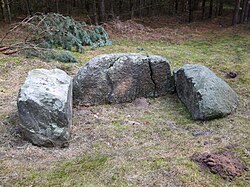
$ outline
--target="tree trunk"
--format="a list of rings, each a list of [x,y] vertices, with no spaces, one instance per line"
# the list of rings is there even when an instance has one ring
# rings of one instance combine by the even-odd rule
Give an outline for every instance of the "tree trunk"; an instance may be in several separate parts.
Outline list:
[[[73,0],[72,4],[71,2],[72,7],[77,7],[77,0]]]
[[[198,10],[199,2],[199,0],[193,0],[193,9],[194,11]]]
[[[135,16],[136,2],[136,0],[134,0],[130,1],[131,5],[130,3],[131,13],[131,18],[132,20]]]
[[[97,10],[97,5],[96,0],[93,0],[93,13],[95,25],[98,25],[98,21]]]
[[[11,17],[11,13],[9,0],[5,0],[6,4],[7,11],[8,17],[8,21],[10,25],[12,20]]]
[[[223,12],[224,2],[224,0],[220,0],[219,5],[219,9],[218,16],[222,16]]]
[[[243,0],[243,4],[241,16],[240,23],[243,23],[245,20],[245,16],[248,2],[248,0]]]
[[[242,0],[235,0],[235,7],[233,16],[232,25],[236,25],[238,23],[239,19],[239,12],[241,1]]]
[[[56,12],[59,13],[59,0],[56,0]]]
[[[33,13],[31,8],[30,1],[29,0],[25,0],[26,9],[27,15],[33,16]]]
[[[178,11],[179,0],[175,0],[175,12],[177,15]]]
[[[5,12],[5,4],[4,0],[1,0],[1,7],[2,17],[4,21],[6,21]]]
[[[105,21],[105,1],[103,0],[99,0],[98,7],[99,5],[99,17],[100,23],[104,23]]]
[[[71,0],[66,0],[67,14],[70,15],[71,13]]]
[[[250,12],[249,14],[250,10],[250,0],[249,0],[247,4],[245,17],[246,22],[249,18]]]
[[[155,11],[153,10],[155,10],[154,5],[154,1],[152,0],[150,1],[150,5],[148,7],[148,15],[154,16],[155,15]]]
[[[43,10],[42,11],[44,15],[47,11],[46,2],[45,1],[47,0],[43,0],[42,3],[42,8]],[[67,5],[67,7],[68,7],[68,6]]]
[[[202,19],[206,18],[205,17],[205,8],[206,0],[202,0]]]
[[[84,3],[84,7],[88,14],[89,14],[91,9],[90,6],[91,8],[91,3],[87,0],[85,0]],[[95,6],[96,8],[96,2],[93,0],[93,7],[92,5],[93,11]]]
[[[119,0],[118,11],[119,9],[119,17],[123,12],[123,0]]]
[[[181,12],[186,12],[187,10],[187,1],[186,0],[182,0],[181,5]]]
[[[189,8],[189,23],[193,21],[193,7],[192,0],[188,0]]]
[[[216,0],[215,14],[215,17],[217,17],[219,13],[219,0]]]
[[[142,8],[143,4],[142,6],[142,0],[139,0],[139,18],[143,17],[142,16]]]
[[[213,0],[210,0],[210,4],[209,13],[209,18],[212,18],[213,12]]]
[[[108,16],[108,20],[113,20],[115,17],[114,9],[113,0],[110,0],[109,3],[109,12],[110,12]]]

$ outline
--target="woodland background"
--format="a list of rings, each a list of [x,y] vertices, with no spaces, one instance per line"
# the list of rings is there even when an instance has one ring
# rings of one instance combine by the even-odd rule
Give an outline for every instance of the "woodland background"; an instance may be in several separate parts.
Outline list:
[[[191,22],[198,20],[202,20],[219,16],[226,14],[232,17],[232,25],[233,25],[247,21],[250,15],[250,0],[44,0],[40,1],[32,0],[1,0],[1,8],[0,19],[10,23],[15,19],[22,18],[26,15],[32,15],[37,12],[47,13],[52,12],[60,13],[66,15],[81,16],[85,16],[90,23],[95,24],[99,24],[114,19],[120,19],[124,20],[139,17],[139,18],[155,16],[175,16],[186,15],[186,21]]]

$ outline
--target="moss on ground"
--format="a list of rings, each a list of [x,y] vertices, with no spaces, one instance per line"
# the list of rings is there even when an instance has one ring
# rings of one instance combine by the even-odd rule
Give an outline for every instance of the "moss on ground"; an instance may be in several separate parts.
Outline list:
[[[55,158],[50,166],[43,166],[42,171],[38,161],[28,166],[24,164],[12,165],[16,160],[9,156],[3,159],[0,151],[0,178],[4,179],[0,184],[4,186],[158,186],[171,184],[177,186],[249,186],[250,171],[244,172],[242,176],[231,182],[226,181],[217,176],[206,171],[202,171],[195,163],[190,160],[190,156],[197,152],[205,152],[222,150],[231,145],[230,150],[236,152],[241,159],[250,167],[250,130],[249,126],[250,112],[250,35],[225,34],[209,39],[202,39],[189,41],[179,44],[170,44],[166,42],[148,41],[115,40],[113,46],[100,48],[94,51],[89,50],[84,54],[76,54],[81,63],[77,65],[57,65],[55,66],[64,69],[69,73],[74,74],[76,69],[81,65],[98,54],[120,52],[135,52],[161,55],[170,60],[171,69],[179,67],[187,63],[195,63],[205,65],[212,69],[217,75],[228,82],[239,95],[240,99],[240,105],[237,113],[225,118],[205,122],[193,121],[187,110],[175,95],[171,95],[154,99],[146,99],[149,104],[149,109],[138,108],[133,104],[110,105],[74,109],[74,121],[72,132],[72,151],[81,149],[73,159],[65,155],[59,164]],[[53,156],[53,151],[62,154],[68,150],[47,150],[36,148],[48,157]],[[238,76],[234,79],[225,78],[226,73],[231,71],[237,72]],[[6,66],[6,59],[1,57],[0,62],[1,68]],[[12,60],[19,66],[24,64],[17,59]],[[17,147],[3,149],[7,152]],[[18,173],[16,177],[11,177],[14,173]],[[25,153],[26,149],[20,149]]]

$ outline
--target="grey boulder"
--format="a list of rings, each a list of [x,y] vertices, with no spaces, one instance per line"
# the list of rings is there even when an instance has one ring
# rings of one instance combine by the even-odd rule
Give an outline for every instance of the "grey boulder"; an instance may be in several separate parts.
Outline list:
[[[31,71],[30,71],[23,86],[21,88],[17,100],[18,109],[19,115],[21,122],[20,126],[23,135],[34,144],[40,146],[53,147],[51,146],[63,147],[68,146],[68,142],[70,137],[70,127],[72,123],[72,78],[63,71],[58,69],[49,70],[41,69],[36,69]]]
[[[97,56],[91,60],[83,67],[79,71],[73,81],[73,104],[91,105],[117,103],[130,102],[141,97],[156,97],[165,95],[168,93],[173,92],[174,88],[174,83],[169,64],[167,60],[160,56],[128,53],[121,53],[116,54],[109,54]]]
[[[236,110],[238,104],[238,100],[237,95],[227,83],[220,78],[216,76],[213,72],[206,67],[200,65],[188,64],[174,71],[174,75],[176,87],[177,94],[181,101],[186,105],[187,109],[191,112],[193,119],[198,120],[208,120],[223,117],[231,113]]]

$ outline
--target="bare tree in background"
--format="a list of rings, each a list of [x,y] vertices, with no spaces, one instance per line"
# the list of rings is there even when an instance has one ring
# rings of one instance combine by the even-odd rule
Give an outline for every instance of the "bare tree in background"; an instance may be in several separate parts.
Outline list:
[[[100,0],[98,1],[99,13],[99,17],[100,23],[102,23],[106,21],[105,10],[105,1],[104,0]]]
[[[219,10],[218,15],[221,16],[222,16],[223,12],[224,2],[224,0],[220,0],[219,5]]]
[[[97,4],[96,0],[93,0],[93,11],[94,21],[96,25],[98,25],[98,21],[97,8]]]
[[[245,20],[246,22],[249,18],[250,12],[250,0],[248,0],[247,6],[246,9]]]
[[[206,0],[202,0],[202,19],[206,18],[205,17],[205,10]]]
[[[135,16],[136,2],[136,0],[130,0],[130,4],[131,14],[131,18],[132,20]]]
[[[189,10],[189,22],[192,22],[193,20],[193,4],[192,0],[188,0]]]
[[[243,0],[242,11],[241,16],[240,23],[243,23],[246,19],[246,12],[247,8],[248,0]]]
[[[29,15],[33,16],[33,13],[31,5],[30,0],[25,0],[26,7],[27,13],[27,15]]]
[[[115,18],[114,5],[114,1],[112,0],[108,0],[108,7],[109,5],[107,12],[108,10],[108,17],[107,15],[108,21],[115,19],[113,18]]]
[[[209,18],[212,18],[213,12],[213,0],[210,0],[209,11]]]
[[[190,22],[201,19],[216,17],[222,15],[224,5],[231,7],[240,7],[237,5],[241,5],[242,9],[235,9],[230,12],[228,11],[223,14],[230,16],[233,14],[236,23],[244,23],[249,17],[249,0],[240,0],[240,4],[238,4],[238,0],[170,0],[39,0],[41,1],[33,0],[0,0],[1,9],[0,12],[0,20],[11,22],[11,19],[24,14],[32,16],[34,12],[45,12],[43,13],[54,12],[74,16],[84,16],[90,20],[90,22],[96,24],[105,22],[111,20],[116,17],[120,19],[132,19],[136,17],[142,18],[146,16],[166,16],[164,15],[173,16],[177,14],[180,16],[188,16],[187,19]],[[200,14],[196,13],[200,12]]]
[[[5,13],[5,4],[4,0],[1,0],[1,7],[2,19],[5,20],[6,20]]]
[[[235,7],[233,16],[232,25],[236,25],[238,23],[239,19],[239,12],[240,8],[241,0],[235,0]]]

